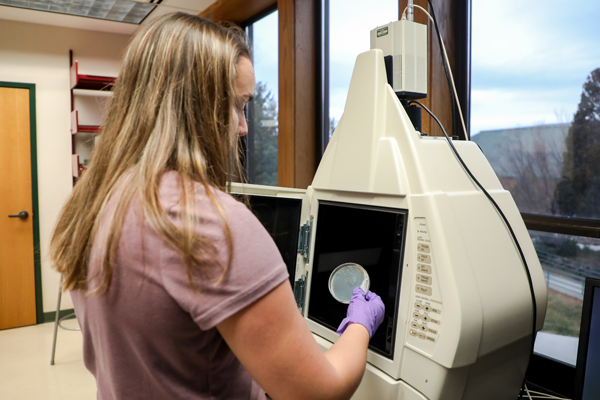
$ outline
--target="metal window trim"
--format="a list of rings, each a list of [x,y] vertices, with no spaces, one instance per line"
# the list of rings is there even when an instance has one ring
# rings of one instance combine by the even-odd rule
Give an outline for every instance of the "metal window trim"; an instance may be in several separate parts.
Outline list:
[[[526,213],[521,213],[527,229],[545,232],[587,237],[596,238],[600,238],[600,220],[543,215]]]

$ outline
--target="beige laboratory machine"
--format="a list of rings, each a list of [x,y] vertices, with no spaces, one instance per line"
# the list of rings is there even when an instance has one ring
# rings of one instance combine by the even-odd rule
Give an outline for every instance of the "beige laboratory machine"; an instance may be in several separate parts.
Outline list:
[[[339,302],[331,295],[328,285],[331,272],[343,263],[356,263],[364,267],[370,277],[370,289],[381,296],[386,306],[386,318],[370,342],[365,375],[353,399],[367,400],[514,399],[518,395],[529,360],[534,331],[541,329],[545,317],[547,293],[543,273],[527,230],[511,195],[502,186],[478,146],[470,141],[453,141],[455,147],[469,169],[497,204],[509,223],[522,250],[522,258],[507,226],[490,201],[467,174],[452,151],[446,138],[425,136],[415,130],[387,79],[383,51],[376,49],[358,55],[343,116],[328,145],[313,181],[306,191],[251,185],[235,185],[233,192],[250,194],[252,208],[275,240],[288,266],[298,305],[319,346],[327,350],[339,337],[334,331],[345,316],[347,305]],[[537,314],[534,328],[533,298],[536,304]]]

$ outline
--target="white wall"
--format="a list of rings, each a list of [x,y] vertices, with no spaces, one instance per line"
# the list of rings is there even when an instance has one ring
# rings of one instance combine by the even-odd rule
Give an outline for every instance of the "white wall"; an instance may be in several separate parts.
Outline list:
[[[36,85],[36,109],[39,212],[43,305],[44,312],[55,311],[59,279],[59,274],[52,270],[48,255],[49,244],[59,211],[72,190],[71,163],[69,49],[73,50],[74,58],[79,60],[81,74],[117,76],[121,54],[131,36],[126,35],[97,32],[10,21],[0,19],[0,81],[20,83],[32,83]],[[73,307],[69,296],[63,296],[62,309],[68,309]]]

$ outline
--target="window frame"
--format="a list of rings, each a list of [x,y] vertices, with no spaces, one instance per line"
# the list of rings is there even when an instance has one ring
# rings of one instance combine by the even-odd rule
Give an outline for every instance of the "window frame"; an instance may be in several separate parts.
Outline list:
[[[315,155],[316,97],[316,37],[317,33],[315,15],[317,0],[254,0],[250,2],[243,0],[219,0],[200,13],[200,16],[219,22],[226,21],[239,25],[256,17],[273,5],[277,7],[279,14],[279,43],[278,48],[279,54],[278,127],[278,186],[300,188],[308,188],[316,171]],[[294,84],[301,81],[302,85]]]
[[[573,397],[575,382],[575,373],[576,367],[554,359],[539,353],[533,353],[529,363],[527,373],[528,381],[543,388],[570,398]],[[600,239],[600,220],[543,215],[539,214],[521,213],[523,219],[527,229],[531,230],[568,235]]]
[[[471,70],[472,0],[431,0],[436,10],[440,27],[447,49],[455,49],[449,55],[457,91],[461,102],[461,106],[468,132],[470,132],[471,92]],[[437,115],[445,126],[451,126],[451,111],[449,111],[449,96],[439,92],[448,91],[442,69],[436,37],[432,35],[432,27],[423,13],[415,13],[415,22],[428,24],[428,96],[424,103]],[[567,396],[572,397],[575,378],[575,367],[535,352],[531,357],[527,373],[528,382],[545,389]],[[600,238],[600,220],[540,215],[528,213],[520,213],[527,229],[546,232],[594,238]],[[433,130],[430,118],[424,117],[422,127],[436,135],[442,134]],[[328,134],[329,120],[323,121],[319,133],[322,139]],[[429,9],[427,0],[414,0],[414,4]],[[403,11],[407,4],[408,0],[399,0],[399,14]],[[457,130],[459,138],[464,140],[465,134],[458,123]],[[328,98],[328,93],[320,95],[321,102]],[[322,26],[328,29],[327,23]],[[321,0],[322,4],[329,0]],[[322,116],[329,116],[323,112]],[[326,59],[323,55],[321,61]],[[448,105],[445,109],[444,102]],[[323,88],[322,83],[319,88]]]
[[[243,0],[221,0],[214,3],[199,15],[218,21],[227,20],[242,25],[274,5],[279,10],[279,138],[279,186],[306,188],[310,183],[327,143],[323,135],[328,134],[329,125],[327,93],[322,90],[328,86],[328,72],[323,69],[328,58],[326,33],[329,8],[324,5],[325,0],[257,0],[250,2]],[[472,6],[472,0],[432,0],[449,55],[466,125],[470,122]],[[432,27],[423,13],[415,13],[415,21],[428,24],[428,97],[424,102],[440,119],[445,126],[450,126],[451,116],[448,88],[446,84],[436,37],[432,35]],[[533,354],[528,367],[529,382],[566,396],[572,396],[574,383],[574,367],[538,354]],[[521,213],[527,229],[539,231],[595,238],[600,238],[600,221],[594,220]],[[423,117],[423,128],[435,135],[441,135],[427,115]],[[414,4],[429,9],[427,0],[414,0]],[[294,82],[311,82],[312,87],[298,88]],[[407,6],[407,0],[399,0],[399,14]],[[464,135],[459,125],[457,133],[462,140]]]
[[[575,378],[575,367],[568,364],[537,353],[532,353],[527,372],[528,382],[540,387],[571,398],[574,392]],[[555,216],[520,212],[527,229],[537,231],[600,239],[600,220],[585,218],[575,218],[564,216]],[[469,62],[468,71],[469,75],[468,86],[461,90],[467,90],[470,94],[470,74],[471,44],[470,39],[472,31],[472,0],[466,0],[468,4],[468,20],[460,23],[464,25],[461,29],[466,32],[469,38],[468,47],[466,51]],[[470,104],[468,110],[470,114]]]

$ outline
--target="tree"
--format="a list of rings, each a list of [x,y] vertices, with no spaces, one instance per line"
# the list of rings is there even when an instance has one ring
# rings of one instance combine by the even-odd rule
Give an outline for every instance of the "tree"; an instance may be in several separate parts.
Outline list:
[[[562,215],[592,218],[600,218],[600,81],[600,67],[591,72],[584,84],[580,102],[571,127],[566,139],[566,149],[563,162],[562,177],[557,186],[555,197],[558,210]]]
[[[329,138],[330,140],[333,134],[333,133],[337,127],[338,123],[338,121],[334,118],[336,117],[332,117],[330,118],[329,129]]]
[[[248,139],[253,142],[248,144],[248,154],[247,161],[249,181],[253,183],[267,185],[276,186],[278,182],[278,125],[277,127],[278,114],[277,103],[264,82],[257,82],[255,89],[255,96],[253,100],[253,113],[250,120],[251,128],[250,126],[251,133]]]
[[[504,160],[498,174],[504,177],[512,177],[512,184],[508,185],[507,178],[503,183],[506,189],[510,191],[521,212],[541,214],[551,214],[552,200],[562,166],[562,151],[558,147],[557,142],[547,135],[543,126],[533,127],[527,138],[523,139],[520,135],[516,135],[508,141],[497,144],[501,147]],[[565,137],[567,132],[561,129],[561,138]]]

